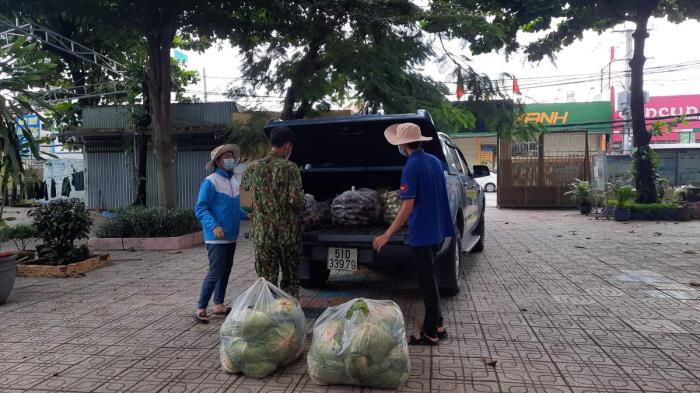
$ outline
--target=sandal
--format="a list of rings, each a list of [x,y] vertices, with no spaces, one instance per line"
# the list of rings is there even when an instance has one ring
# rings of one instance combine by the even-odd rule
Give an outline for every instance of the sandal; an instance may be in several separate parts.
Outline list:
[[[446,330],[442,332],[438,331],[437,330],[437,335],[438,339],[446,339],[448,336],[448,332]]]
[[[225,311],[221,312],[213,312],[214,315],[229,315],[232,310],[232,308],[230,307],[226,307]]]
[[[415,346],[421,345],[430,346],[437,346],[438,344],[438,340],[436,339],[434,340],[425,335],[425,334],[422,330],[419,335],[419,338],[414,337],[416,336],[411,335],[409,340],[408,345]]]
[[[208,324],[209,322],[208,317],[205,310],[200,312],[197,312],[192,315],[192,317],[200,323],[204,324]]]

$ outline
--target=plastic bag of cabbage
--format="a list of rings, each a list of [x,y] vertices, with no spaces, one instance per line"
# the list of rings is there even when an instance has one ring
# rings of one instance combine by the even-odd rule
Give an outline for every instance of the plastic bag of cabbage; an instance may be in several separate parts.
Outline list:
[[[317,383],[327,385],[340,384],[395,389],[404,384],[408,378],[410,371],[410,359],[405,334],[405,329],[402,312],[394,302],[385,300],[356,299],[328,309],[319,317],[314,326],[312,343],[307,359],[310,377]]]
[[[277,368],[288,364],[295,360],[302,352],[305,340],[304,328],[305,317],[298,301],[261,277],[233,303],[231,312],[220,328],[220,336],[221,340],[220,351],[221,364],[225,373],[242,373],[251,378],[262,378],[274,372]]]

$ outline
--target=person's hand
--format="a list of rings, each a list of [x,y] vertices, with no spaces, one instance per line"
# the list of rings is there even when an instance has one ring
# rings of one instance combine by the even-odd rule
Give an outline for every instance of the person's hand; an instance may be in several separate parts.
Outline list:
[[[222,228],[220,226],[216,226],[213,230],[213,232],[217,240],[223,240],[224,236],[224,232]]]
[[[387,244],[389,240],[389,235],[388,237],[386,233],[382,235],[377,237],[373,240],[373,248],[375,251],[379,251]]]

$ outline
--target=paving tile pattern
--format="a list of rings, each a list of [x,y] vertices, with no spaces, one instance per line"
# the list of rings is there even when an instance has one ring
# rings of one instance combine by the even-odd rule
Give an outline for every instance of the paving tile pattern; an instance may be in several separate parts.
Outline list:
[[[402,392],[700,392],[700,264],[700,221],[681,223],[634,222],[626,224],[596,220],[566,211],[528,211],[488,209],[486,252],[463,257],[461,294],[441,300],[451,337],[436,348],[411,347],[412,373]],[[294,363],[262,381],[220,373],[218,361],[218,327],[222,319],[215,317],[210,325],[197,325],[190,316],[206,266],[206,251],[201,247],[179,252],[116,252],[112,265],[73,279],[18,279],[11,300],[0,308],[0,392],[225,392],[374,392],[370,388],[318,386],[309,379],[304,354]],[[412,273],[401,269],[337,275],[324,290],[303,290],[301,299],[311,328],[314,318],[327,307],[358,296],[394,299],[402,308],[410,332],[422,318],[422,301]],[[241,240],[229,288],[229,300],[244,291],[255,279],[251,244]]]

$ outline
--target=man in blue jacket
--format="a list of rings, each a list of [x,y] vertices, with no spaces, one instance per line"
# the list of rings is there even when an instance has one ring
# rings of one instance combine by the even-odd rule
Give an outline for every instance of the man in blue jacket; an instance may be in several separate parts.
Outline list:
[[[194,318],[201,323],[209,323],[206,309],[213,293],[214,297],[213,315],[226,315],[232,310],[223,304],[229,277],[232,268],[241,219],[248,219],[248,214],[240,207],[239,183],[233,176],[234,170],[240,158],[240,150],[237,145],[229,144],[216,147],[211,153],[211,160],[206,167],[214,172],[202,182],[195,208],[196,215],[202,225],[205,241],[207,245],[209,264],[209,269],[203,283]]]

